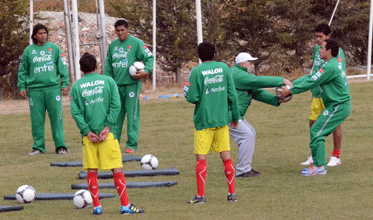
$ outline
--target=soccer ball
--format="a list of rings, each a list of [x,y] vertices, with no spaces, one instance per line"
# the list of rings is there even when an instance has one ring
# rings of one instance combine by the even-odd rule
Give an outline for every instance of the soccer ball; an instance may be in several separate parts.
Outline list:
[[[89,207],[93,204],[93,200],[89,191],[85,190],[80,190],[76,192],[74,196],[73,201],[74,204],[77,209],[83,209]]]
[[[129,71],[129,72],[131,76],[136,75],[136,72],[139,71],[140,71],[145,69],[145,65],[141,62],[135,61],[137,62],[135,62],[130,66]]]
[[[16,198],[18,202],[23,204],[24,203],[30,203],[34,201],[36,197],[36,193],[33,187],[28,185],[22,185],[22,186],[18,188],[16,194]]]
[[[277,97],[281,98],[280,97],[279,91],[282,91],[285,87],[289,89],[292,88],[288,85],[284,85],[286,86],[277,87],[276,89],[276,93]],[[282,102],[287,102],[291,100],[292,99],[292,95],[291,95],[287,97],[282,100]]]
[[[155,156],[148,154],[144,156],[143,156],[140,163],[141,167],[145,170],[155,170],[158,166],[158,160]]]

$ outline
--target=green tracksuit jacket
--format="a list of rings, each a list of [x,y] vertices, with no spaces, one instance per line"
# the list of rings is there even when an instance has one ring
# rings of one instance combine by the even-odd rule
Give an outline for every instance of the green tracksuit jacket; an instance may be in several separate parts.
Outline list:
[[[53,139],[55,144],[56,152],[59,147],[67,148],[64,141],[64,133],[62,107],[61,87],[66,88],[69,86],[70,80],[65,58],[61,50],[57,45],[48,41],[43,45],[31,44],[24,50],[18,75],[18,86],[21,92],[28,90],[29,103],[32,128],[32,134],[34,141],[32,148],[37,149],[44,153],[45,151],[45,128],[44,130],[46,111],[47,110],[51,122]]]
[[[199,130],[224,126],[231,122],[229,118],[228,108],[231,108],[232,114],[232,121],[238,122],[239,120],[238,102],[234,84],[229,67],[224,63],[213,61],[205,62],[193,68],[190,74],[188,80],[185,84],[184,89],[184,94],[188,102],[196,104],[194,114],[193,120],[196,130]]]
[[[143,42],[139,39],[130,35],[129,35],[127,39],[123,41],[116,39],[109,45],[104,74],[113,77],[118,86],[121,102],[121,110],[117,119],[117,126],[113,131],[114,135],[120,143],[121,139],[122,130],[126,114],[127,116],[127,138],[126,147],[136,151],[138,146],[138,139],[140,120],[140,109],[139,98],[142,86],[141,80],[136,80],[132,78],[129,72],[129,67],[136,61],[143,61],[145,66],[145,70],[149,75],[153,69],[154,58],[151,52]]]
[[[252,99],[276,106],[278,106],[278,101],[280,100],[276,96],[269,92],[260,88],[275,87],[281,87],[283,84],[283,77],[263,76],[257,76],[254,74],[250,74],[247,72],[247,68],[235,64],[231,69],[234,82],[238,98],[240,119],[244,119],[243,118],[246,112],[251,103]]]
[[[298,94],[317,87],[320,87],[321,95],[325,108],[310,129],[310,147],[312,152],[312,156],[314,161],[314,165],[319,166],[323,165],[326,170],[325,142],[325,138],[333,132],[349,115],[351,111],[350,92],[349,86],[345,72],[336,57],[333,57],[323,64],[319,70],[316,73],[302,77],[302,81],[290,89],[292,94]]]
[[[111,128],[115,127],[117,117],[120,110],[120,100],[117,86],[115,82],[111,77],[105,76],[95,73],[91,73],[84,76],[73,84],[70,92],[71,102],[71,113],[83,137],[90,131],[96,134],[98,134],[107,126]]]

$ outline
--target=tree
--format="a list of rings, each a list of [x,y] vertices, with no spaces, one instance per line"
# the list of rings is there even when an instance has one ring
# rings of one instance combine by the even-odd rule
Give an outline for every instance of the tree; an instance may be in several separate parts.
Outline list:
[[[157,49],[158,59],[162,61],[164,70],[175,73],[177,83],[179,82],[180,76],[180,69],[182,65],[190,61],[197,61],[196,50],[197,45],[196,22],[194,17],[195,13],[194,2],[187,0],[164,0],[160,1],[157,1],[157,18],[156,22],[157,38]],[[152,12],[153,8],[152,4],[152,0],[146,0],[142,1],[135,1],[130,4],[122,4],[112,3],[111,5],[115,10],[114,16],[124,18],[129,21],[132,35],[139,36],[144,42],[152,42]]]
[[[25,8],[28,8],[27,0],[9,0],[0,2],[0,45],[1,43],[0,52],[0,81],[1,79],[0,89],[5,97],[12,97],[16,95],[17,91],[17,74],[20,58],[24,49],[28,44],[29,40],[27,24],[28,19]]]

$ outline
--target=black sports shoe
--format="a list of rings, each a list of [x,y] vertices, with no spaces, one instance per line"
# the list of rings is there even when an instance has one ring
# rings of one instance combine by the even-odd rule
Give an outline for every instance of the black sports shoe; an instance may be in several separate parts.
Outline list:
[[[253,169],[251,171],[254,173],[258,174],[262,174],[260,172]]]
[[[227,197],[227,201],[232,202],[237,202],[237,198],[236,193],[231,193],[233,194],[228,193]]]
[[[251,171],[244,173],[241,174],[236,176],[238,178],[242,178],[253,177],[257,177],[260,175],[256,173],[254,173],[251,169]]]
[[[201,203],[205,203],[206,201],[206,197],[204,195],[200,197],[197,196],[197,195],[191,200],[187,201],[187,203],[192,204]]]

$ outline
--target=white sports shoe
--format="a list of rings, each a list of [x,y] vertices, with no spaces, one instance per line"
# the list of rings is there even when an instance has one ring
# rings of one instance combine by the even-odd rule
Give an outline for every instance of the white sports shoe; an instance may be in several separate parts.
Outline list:
[[[308,157],[307,161],[306,161],[300,164],[303,165],[312,165],[313,163],[313,159],[311,155],[310,157]]]
[[[327,166],[337,166],[341,164],[341,159],[333,156],[331,156],[330,159],[329,164],[328,162]]]

